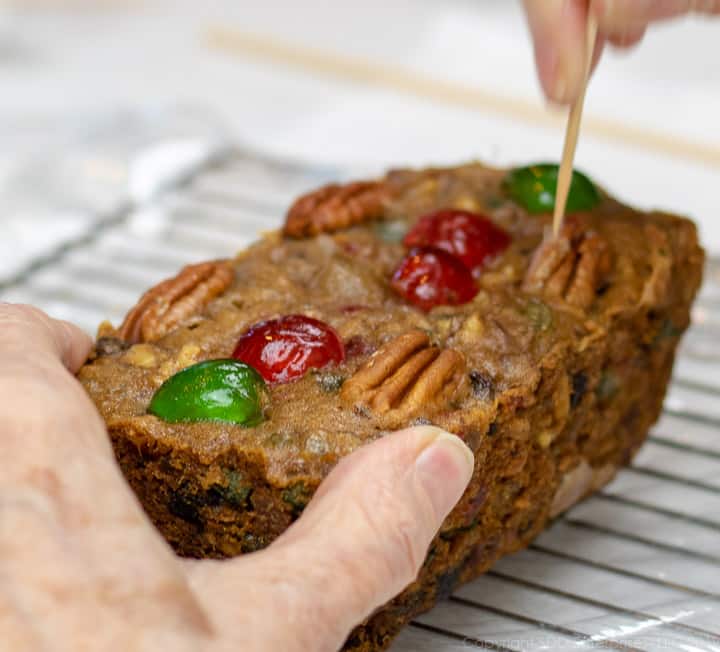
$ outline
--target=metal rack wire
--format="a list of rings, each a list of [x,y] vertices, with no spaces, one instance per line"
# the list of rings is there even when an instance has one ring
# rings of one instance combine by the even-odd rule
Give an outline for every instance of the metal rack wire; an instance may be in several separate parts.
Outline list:
[[[720,261],[711,259],[695,313],[695,324],[685,338],[663,415],[632,467],[621,472],[612,484],[562,517],[525,552],[506,558],[482,578],[457,590],[449,599],[405,629],[393,649],[399,652],[430,650],[449,652],[472,649],[507,650],[570,650],[587,649],[720,651],[720,347]],[[204,165],[144,204],[127,205],[97,221],[88,232],[0,283],[0,300],[32,303],[92,330],[105,318],[118,322],[144,289],[173,273],[188,262],[227,255],[251,243],[260,231],[276,227],[289,201],[299,193],[342,174],[339,170],[315,169],[236,151]]]

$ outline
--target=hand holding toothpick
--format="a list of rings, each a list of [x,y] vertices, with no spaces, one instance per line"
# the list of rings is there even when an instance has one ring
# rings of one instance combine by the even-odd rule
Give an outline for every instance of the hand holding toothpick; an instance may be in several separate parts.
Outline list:
[[[561,165],[559,170],[554,214],[553,219],[553,235],[557,238],[563,223],[568,195],[572,179],[574,158],[578,140],[587,86],[591,71],[594,52],[598,29],[598,24],[591,7],[588,12],[587,39],[587,50],[585,54],[585,76],[580,94],[570,110]]]
[[[623,49],[634,47],[642,41],[646,32],[657,23],[692,14],[711,16],[720,16],[720,0],[593,0],[591,8],[589,0],[523,0],[533,43],[540,82],[546,96],[555,103],[569,106],[578,98],[586,76],[581,53],[585,46],[588,12],[597,20],[598,27],[594,58],[594,65],[598,61],[605,46]]]
[[[657,22],[693,13],[707,15],[720,15],[720,0],[665,0],[661,2],[640,2],[636,0],[549,0],[523,0],[533,41],[539,77],[546,96],[556,104],[572,104],[563,160],[563,172],[559,178],[554,226],[558,231],[562,224],[568,188],[571,182],[571,166],[577,139],[585,92],[590,71],[599,58],[605,44],[621,48],[629,48],[640,42],[648,28]],[[587,58],[577,55],[582,48],[586,48]]]

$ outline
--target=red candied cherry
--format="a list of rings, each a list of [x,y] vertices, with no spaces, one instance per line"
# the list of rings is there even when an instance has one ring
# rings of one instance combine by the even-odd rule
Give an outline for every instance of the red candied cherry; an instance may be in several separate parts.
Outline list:
[[[472,300],[478,291],[470,271],[459,259],[443,250],[432,247],[418,247],[412,249],[393,274],[391,284],[395,291],[413,304],[426,311],[438,305],[457,305],[466,303]]]
[[[240,339],[233,354],[233,358],[242,361],[256,369],[267,382],[275,384],[287,383],[301,378],[310,369],[320,369],[332,363],[341,363],[345,358],[345,350],[342,342],[335,330],[324,322],[302,315],[289,315],[277,319],[259,323],[250,328]]]
[[[511,239],[507,232],[493,223],[490,219],[482,215],[467,211],[448,209],[429,214],[420,219],[405,237],[403,242],[406,247],[431,246],[445,250],[458,258],[472,271],[476,271],[489,259],[505,250],[510,243]]]

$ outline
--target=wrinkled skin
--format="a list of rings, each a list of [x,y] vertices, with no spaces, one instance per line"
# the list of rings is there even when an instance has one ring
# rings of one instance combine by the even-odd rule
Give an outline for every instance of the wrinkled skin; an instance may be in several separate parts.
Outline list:
[[[0,305],[0,535],[0,639],[7,650],[130,651],[312,650],[331,651],[340,648],[350,629],[412,581],[441,522],[460,497],[472,474],[472,454],[458,438],[428,426],[386,436],[342,461],[323,484],[301,518],[267,550],[224,562],[179,560],[149,522],[118,469],[102,421],[73,374],[84,361],[92,343],[78,329],[29,307]]]
[[[579,94],[584,76],[585,57],[578,54],[586,51],[587,45],[586,31],[589,0],[524,0],[529,24],[535,47],[535,53],[539,76],[544,92],[550,100],[560,104],[571,104]],[[592,10],[597,18],[599,29],[595,53],[594,66],[599,60],[605,43],[622,48],[632,47],[641,41],[648,27],[655,22],[679,17],[689,13],[720,15],[720,0],[592,0]]]

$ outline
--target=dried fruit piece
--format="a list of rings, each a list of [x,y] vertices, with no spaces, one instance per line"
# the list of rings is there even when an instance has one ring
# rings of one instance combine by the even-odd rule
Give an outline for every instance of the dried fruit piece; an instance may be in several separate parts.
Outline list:
[[[336,373],[328,372],[314,372],[316,382],[322,391],[328,394],[333,394],[338,392],[341,388],[345,380],[344,376]]]
[[[598,468],[592,468],[585,459],[581,459],[579,464],[571,470],[563,474],[550,509],[550,517],[554,518],[566,511],[588,494],[599,489],[610,481],[615,475],[618,469],[610,463]]]
[[[494,398],[495,392],[494,383],[490,377],[476,370],[472,370],[469,375],[469,379],[471,384],[472,392],[475,397],[485,401],[491,400]]]
[[[569,222],[557,238],[547,237],[534,254],[524,280],[523,289],[527,292],[541,294],[555,298],[563,298],[568,304],[585,310],[591,306],[610,269],[610,257],[608,248],[604,238],[593,232],[581,232],[576,222]]]
[[[284,502],[288,503],[296,513],[300,512],[306,507],[310,500],[313,492],[312,489],[302,482],[300,482],[289,486],[283,490],[281,495]]]
[[[128,314],[119,330],[119,335],[123,340],[132,344],[140,342],[154,342],[191,317],[199,313],[216,297],[227,289],[233,281],[234,271],[230,261],[215,261],[185,267],[177,276],[161,283],[145,293],[138,304]]]
[[[284,233],[293,237],[306,237],[339,230],[357,224],[382,217],[385,204],[390,197],[389,186],[383,182],[355,182],[344,185],[329,185],[301,197],[293,204],[287,214]]]
[[[130,344],[122,339],[112,336],[103,336],[98,338],[95,348],[95,355],[98,357],[112,356],[124,352],[129,348]]]
[[[241,337],[233,354],[233,358],[243,361],[255,368],[267,382],[278,384],[287,383],[298,379],[311,369],[321,369],[332,363],[340,364],[345,358],[344,346],[336,331],[323,322],[303,315],[291,315],[257,324]]]
[[[223,475],[228,485],[216,484],[211,487],[208,494],[215,496],[235,507],[241,507],[245,504],[253,489],[250,479],[244,478],[242,472],[232,469],[223,469]]]
[[[431,247],[419,247],[412,250],[395,271],[391,283],[396,292],[421,309],[427,311],[438,305],[459,305],[469,302],[476,296],[478,289],[468,268],[457,258],[443,250]]]
[[[471,271],[477,272],[490,259],[505,250],[511,242],[510,236],[485,216],[467,211],[450,209],[432,213],[421,218],[404,238],[405,247],[430,246],[440,248],[460,259]]]
[[[605,369],[602,373],[599,383],[595,391],[597,398],[601,403],[605,403],[613,399],[622,388],[622,378],[610,369]]]
[[[149,407],[150,413],[170,423],[216,421],[246,426],[257,426],[264,418],[263,409],[267,399],[264,381],[255,369],[246,364],[232,360],[211,360],[194,365],[169,378],[156,392]]]
[[[396,424],[421,414],[426,417],[441,410],[467,387],[464,357],[454,349],[442,349],[430,345],[429,335],[417,329],[394,339],[379,349],[355,375],[344,383],[341,394],[342,400],[348,404],[365,406],[380,415],[385,415],[388,421]]]
[[[531,213],[550,213],[554,209],[557,187],[559,165],[544,163],[512,170],[505,178],[504,187],[509,196]],[[567,200],[566,210],[568,213],[591,209],[599,203],[601,198],[597,189],[588,177],[574,170]]]
[[[588,386],[588,375],[584,372],[580,371],[572,375],[572,391],[570,397],[570,405],[571,409],[575,409],[579,406],[587,392]]]
[[[355,335],[347,340],[344,345],[347,358],[351,358],[368,355],[376,350],[375,346],[359,335]]]

